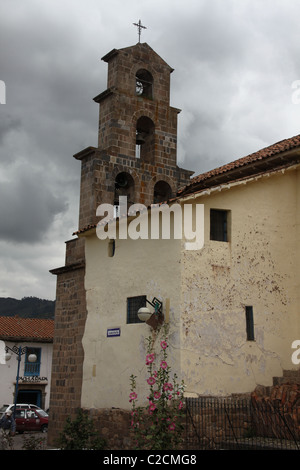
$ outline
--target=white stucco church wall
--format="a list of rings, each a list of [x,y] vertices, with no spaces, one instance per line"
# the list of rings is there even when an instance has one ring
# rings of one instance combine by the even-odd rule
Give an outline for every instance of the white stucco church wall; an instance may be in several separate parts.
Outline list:
[[[170,355],[177,375],[185,381],[187,395],[225,395],[250,392],[259,384],[271,385],[273,377],[282,375],[283,369],[293,369],[291,344],[299,335],[299,266],[298,262],[299,230],[296,200],[299,190],[299,170],[294,168],[284,172],[276,172],[200,193],[183,199],[181,203],[204,204],[205,216],[204,226],[205,242],[202,250],[185,250],[184,240],[116,240],[114,257],[108,256],[109,240],[99,240],[94,229],[86,238],[86,272],[85,283],[88,313],[83,343],[85,352],[82,405],[90,408],[119,407],[128,408],[129,377],[132,373],[145,379],[145,337],[152,332],[147,324],[126,324],[126,298],[145,294],[150,299],[157,296],[166,306],[166,300],[170,301]],[[210,240],[210,209],[224,210],[227,214],[227,241]],[[247,337],[246,307],[252,309],[254,338]],[[108,329],[119,329],[120,336],[108,337]]]

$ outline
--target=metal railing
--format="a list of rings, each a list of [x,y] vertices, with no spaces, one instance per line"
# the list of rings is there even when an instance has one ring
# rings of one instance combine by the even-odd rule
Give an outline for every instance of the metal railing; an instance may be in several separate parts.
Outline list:
[[[24,376],[39,376],[40,374],[40,362],[33,363],[27,362],[25,362],[24,369]]]
[[[275,403],[262,403],[252,402],[250,398],[233,398],[202,397],[198,398],[186,398],[186,449],[200,450],[243,449],[264,449],[300,450],[300,436],[298,427],[291,414]]]

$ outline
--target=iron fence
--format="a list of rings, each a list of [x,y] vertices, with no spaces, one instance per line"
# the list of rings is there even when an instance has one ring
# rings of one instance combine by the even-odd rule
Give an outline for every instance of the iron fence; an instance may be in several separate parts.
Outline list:
[[[299,427],[291,414],[275,403],[253,403],[250,398],[220,398],[200,397],[200,398],[186,398],[186,449],[200,450],[243,449],[256,449],[300,450],[300,438]],[[300,414],[299,409],[295,412]]]

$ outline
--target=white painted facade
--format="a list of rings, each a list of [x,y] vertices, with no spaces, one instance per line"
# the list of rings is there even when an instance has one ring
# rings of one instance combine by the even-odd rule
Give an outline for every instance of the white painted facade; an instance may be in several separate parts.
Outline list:
[[[52,364],[52,354],[53,344],[42,342],[19,342],[3,341],[3,343],[11,349],[16,346],[23,348],[27,347],[40,350],[40,360],[39,375],[30,375],[25,369],[25,363],[26,353],[21,356],[19,375],[19,383],[18,390],[29,400],[31,395],[34,400],[38,398],[40,402],[39,406],[46,410],[49,408]],[[1,360],[0,367],[0,375],[1,379],[0,394],[0,406],[7,404],[13,404],[15,399],[15,394],[17,371],[18,365],[17,354],[11,352],[11,358],[4,363]],[[30,402],[26,400],[25,403]]]
[[[181,204],[205,204],[204,243],[202,250],[190,251],[184,250],[184,240],[116,240],[114,256],[109,257],[109,240],[98,240],[95,228],[84,233],[85,238],[87,319],[83,340],[84,354],[82,393],[82,408],[120,407],[129,410],[129,378],[131,374],[138,375],[140,391],[144,386],[146,369],[144,340],[152,331],[147,324],[126,324],[126,302],[128,297],[146,295],[149,300],[157,296],[162,302],[170,324],[170,359],[179,378],[185,381],[187,395],[225,395],[250,392],[258,385],[271,385],[274,376],[282,376],[283,370],[298,368],[292,362],[292,342],[300,338],[299,304],[300,174],[298,165],[285,170],[266,173],[200,192],[182,199]],[[228,242],[210,240],[210,209],[226,210],[228,215]],[[246,332],[245,307],[252,307],[254,324],[254,340],[248,340]],[[108,329],[119,328],[119,336],[108,336]]]

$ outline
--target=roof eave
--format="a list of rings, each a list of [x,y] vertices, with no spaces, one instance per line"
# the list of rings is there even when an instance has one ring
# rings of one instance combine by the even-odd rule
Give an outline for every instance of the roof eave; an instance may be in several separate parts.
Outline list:
[[[22,336],[11,336],[1,335],[0,338],[1,340],[11,342],[25,342],[44,343],[53,343],[53,337],[51,338],[47,337],[45,338],[41,338]]]
[[[199,190],[204,189],[246,177],[252,176],[275,169],[283,165],[293,165],[300,162],[300,147],[294,149],[285,151],[272,156],[254,161],[222,172],[222,167],[219,168],[220,172],[212,176],[206,178],[204,173],[203,178],[198,181],[192,182],[180,191],[180,196],[188,194]],[[224,168],[226,168],[225,164]]]

